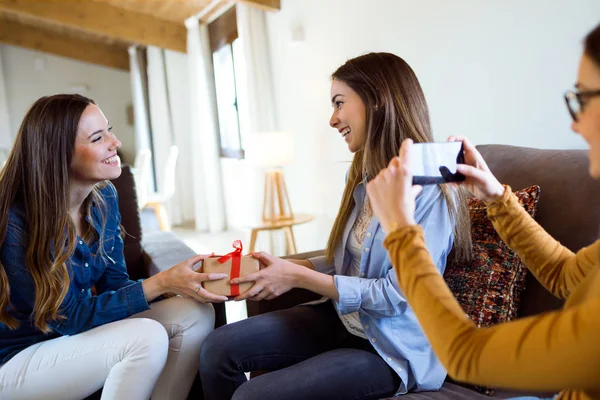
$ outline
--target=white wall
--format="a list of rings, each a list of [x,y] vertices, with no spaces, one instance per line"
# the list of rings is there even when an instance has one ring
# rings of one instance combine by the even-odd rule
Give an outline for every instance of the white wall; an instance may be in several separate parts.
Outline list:
[[[133,162],[135,155],[134,132],[133,126],[127,125],[126,106],[132,102],[129,72],[90,64],[27,49],[5,45],[0,45],[1,58],[3,66],[9,112],[10,128],[13,139],[26,112],[33,102],[42,96],[63,93],[72,93],[75,86],[87,87],[87,91],[80,93],[85,96],[94,99],[112,124],[115,133],[121,141],[124,158],[126,162]]]
[[[429,104],[435,137],[442,141],[450,134],[465,134],[478,144],[498,143],[545,148],[584,148],[584,142],[569,130],[569,119],[561,95],[574,84],[583,36],[599,22],[600,2],[596,0],[457,0],[450,2],[443,0],[282,0],[282,11],[268,15],[269,34],[273,66],[278,128],[292,131],[296,137],[296,163],[285,170],[294,210],[312,212],[319,216],[319,221],[297,229],[299,250],[323,248],[339,204],[347,162],[351,157],[342,139],[328,124],[331,111],[329,102],[330,74],[347,59],[372,51],[392,52],[402,57],[412,66],[420,80]],[[298,27],[304,30],[305,40],[295,46],[291,42],[291,32]]]

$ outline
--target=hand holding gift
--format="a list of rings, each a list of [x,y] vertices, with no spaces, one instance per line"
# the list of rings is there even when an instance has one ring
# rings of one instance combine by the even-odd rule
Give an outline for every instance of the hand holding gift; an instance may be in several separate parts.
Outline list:
[[[203,303],[215,302],[222,302],[228,300],[227,297],[216,295],[203,289],[203,284],[208,281],[220,280],[222,281],[229,276],[225,274],[210,274],[195,270],[194,266],[211,256],[208,255],[197,255],[189,259],[178,264],[167,270],[161,272],[151,279],[158,279],[158,283],[163,294],[163,298],[178,295],[193,298]]]
[[[219,257],[212,257],[208,258],[203,261],[203,273],[221,273],[226,274],[230,279],[224,279],[204,282],[203,285],[207,291],[217,295],[232,297],[238,296],[242,293],[247,292],[255,283],[249,282],[238,284],[230,284],[230,280],[245,276],[259,271],[260,267],[259,262],[256,258],[247,256],[242,256],[242,251],[243,247],[241,241],[237,240],[233,242],[234,251]]]
[[[240,292],[242,294],[234,299],[237,301],[248,299],[253,301],[270,300],[275,298],[298,286],[298,281],[302,275],[302,273],[307,271],[308,269],[302,266],[280,258],[276,257],[264,252],[255,252],[251,255],[256,259],[260,260],[261,267],[260,271],[256,272],[231,280],[231,284],[238,284],[245,285],[251,282],[255,285],[248,289],[250,290]]]

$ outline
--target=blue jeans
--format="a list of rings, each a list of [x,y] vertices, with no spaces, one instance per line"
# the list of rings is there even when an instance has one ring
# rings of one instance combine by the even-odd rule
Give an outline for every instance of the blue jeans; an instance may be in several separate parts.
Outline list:
[[[235,399],[288,400],[351,399],[378,399],[394,395],[400,383],[399,377],[375,351],[368,341],[349,333],[341,322],[331,302],[314,306],[302,306],[264,314],[218,328],[209,335],[202,345],[200,359],[200,373],[206,400]],[[248,380],[243,372],[259,370],[273,371]]]

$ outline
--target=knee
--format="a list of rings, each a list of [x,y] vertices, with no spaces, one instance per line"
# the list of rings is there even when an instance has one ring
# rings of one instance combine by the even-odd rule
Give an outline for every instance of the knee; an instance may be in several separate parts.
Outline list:
[[[267,384],[265,388],[264,381],[257,383],[258,381],[255,379],[250,379],[238,388],[233,395],[231,400],[265,400],[276,399],[279,397],[274,397],[273,393],[277,392]]]
[[[211,332],[202,343],[200,351],[200,371],[201,375],[216,372],[217,366],[227,363],[234,358],[235,350],[233,349],[235,346],[235,335],[230,325],[225,325]]]
[[[177,324],[183,328],[187,334],[192,334],[203,339],[214,329],[215,317],[215,313],[213,305],[209,303],[207,304],[201,303],[193,299],[180,297],[169,299],[171,303],[169,307],[173,314],[176,314]]]
[[[176,319],[181,326],[189,326],[197,324],[213,327],[215,319],[215,313],[213,305],[209,303],[202,303],[190,298],[178,297],[174,297],[163,301],[168,309],[169,314],[172,316],[171,319]]]
[[[130,348],[130,354],[135,354],[135,356],[141,356],[149,359],[153,362],[161,364],[165,364],[169,346],[169,339],[165,328],[158,322],[154,320],[146,318],[135,318],[135,319],[126,320],[131,323],[126,329],[135,335],[135,340],[133,344]]]
[[[209,303],[201,303],[195,300],[187,298],[180,298],[182,305],[182,312],[184,312],[187,319],[193,321],[193,323],[207,330],[207,333],[213,330],[215,322],[215,313],[213,305]]]

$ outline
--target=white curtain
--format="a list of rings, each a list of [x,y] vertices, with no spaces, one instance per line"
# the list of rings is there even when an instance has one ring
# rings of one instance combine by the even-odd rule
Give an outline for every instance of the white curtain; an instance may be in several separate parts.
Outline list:
[[[138,154],[142,151],[150,151],[152,154],[151,137],[151,130],[149,116],[147,64],[145,48],[134,45],[128,48],[130,63],[130,72],[131,88],[134,117],[134,123],[136,159],[134,165],[138,168],[143,167],[138,164]],[[151,159],[147,171],[134,171],[136,178],[136,185],[138,201],[142,207],[149,195],[155,189],[154,182],[154,167]]]
[[[12,146],[13,136],[11,132],[11,128],[9,116],[8,102],[6,94],[6,89],[3,66],[2,55],[3,46],[0,46],[0,168],[1,168],[8,155],[9,151]]]
[[[147,75],[145,58],[143,53],[143,49],[135,45],[128,48],[130,59],[130,67],[131,87],[134,111],[135,131],[135,144],[136,152],[143,149],[150,149],[150,130],[146,97],[147,95]]]
[[[194,155],[192,166],[189,173],[193,179],[193,189],[195,202],[196,230],[218,232],[226,228],[222,175],[220,165],[220,151],[218,142],[216,101],[212,63],[212,58],[208,36],[208,29],[206,25],[200,24],[197,18],[192,17],[185,21],[187,29],[187,57],[188,63],[191,145]]]
[[[187,58],[185,54],[161,49],[154,47],[148,47],[147,52],[148,64],[147,68],[150,106],[150,118],[152,126],[152,150],[156,174],[157,187],[159,192],[168,184],[167,180],[175,179],[175,193],[165,206],[171,225],[178,225],[195,219],[194,210],[194,193],[188,189],[192,186],[192,174],[189,173],[191,160],[195,154],[191,145],[191,131],[188,121],[190,112],[188,86],[181,76],[187,76]],[[169,148],[175,144],[179,149],[179,156],[177,160],[175,177],[167,176],[165,168],[168,164]]]
[[[173,220],[178,223],[195,221],[194,195],[193,186],[193,165],[196,152],[192,145],[192,133],[190,117],[191,110],[190,103],[189,82],[181,77],[188,77],[188,60],[186,54],[165,49],[164,54],[166,78],[169,98],[171,120],[172,138],[174,144],[179,147],[179,155],[175,183],[176,189],[172,204]]]
[[[271,60],[266,22],[266,12],[239,1],[236,5],[237,14],[238,34],[244,57],[246,90],[239,94],[245,97],[240,100],[240,118],[247,125],[245,131],[250,134],[257,132],[265,132],[277,130],[275,112],[275,106],[271,67]]]

